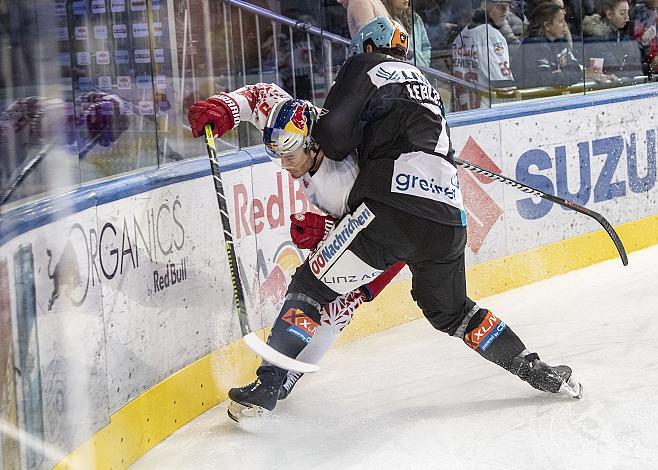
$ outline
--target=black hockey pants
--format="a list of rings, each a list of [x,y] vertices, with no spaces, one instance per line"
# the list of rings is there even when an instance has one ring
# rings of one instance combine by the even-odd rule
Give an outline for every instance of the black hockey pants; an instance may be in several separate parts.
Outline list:
[[[312,271],[317,271],[319,255],[311,256],[296,271],[289,286],[286,300],[272,330],[268,343],[276,349],[290,357],[296,357],[310,339],[320,319],[319,306],[329,303],[339,295],[332,287],[337,288],[331,281],[340,278],[357,277],[365,273],[385,269],[398,261],[406,262],[412,272],[412,295],[428,320],[435,328],[450,335],[462,337],[471,318],[478,310],[473,301],[467,297],[466,288],[464,251],[467,237],[466,227],[457,227],[444,225],[411,215],[373,200],[366,200],[364,204],[373,216],[368,225],[355,234],[346,231],[331,248],[337,248],[320,260],[324,265],[334,261],[336,267],[342,262],[336,258],[348,259],[345,265],[336,269],[340,276],[334,275],[319,276]],[[326,259],[333,253],[332,260]]]

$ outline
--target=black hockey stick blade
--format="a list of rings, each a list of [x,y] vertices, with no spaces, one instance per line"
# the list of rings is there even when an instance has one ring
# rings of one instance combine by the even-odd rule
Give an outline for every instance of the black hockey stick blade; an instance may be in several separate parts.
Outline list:
[[[611,224],[599,213],[568,200],[536,189],[512,179],[473,164],[467,161],[458,158],[454,158],[455,163],[476,173],[482,174],[497,181],[502,182],[516,188],[525,193],[540,197],[593,218],[603,227],[612,240],[618,252],[624,266],[628,266],[628,259],[626,251],[620,238]]]
[[[217,199],[225,242],[225,249],[232,283],[234,302],[236,308],[242,334],[244,336],[251,332],[249,327],[243,288],[239,272],[228,211],[223,185],[219,163],[216,155],[216,148],[212,128],[210,124],[206,124],[205,129],[205,137],[208,156]]]

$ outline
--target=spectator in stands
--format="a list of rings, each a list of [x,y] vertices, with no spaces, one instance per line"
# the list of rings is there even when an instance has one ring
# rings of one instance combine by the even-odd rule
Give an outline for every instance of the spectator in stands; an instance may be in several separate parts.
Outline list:
[[[510,4],[507,20],[514,35],[517,39],[523,37],[526,31],[528,23],[526,12],[526,0],[513,0]]]
[[[658,40],[656,37],[656,26],[658,23],[658,0],[646,0],[646,3],[637,5],[634,10],[632,16],[632,35],[634,39],[643,42],[645,46],[644,51],[644,62],[648,65],[649,71],[652,75],[658,73]]]
[[[592,59],[603,59],[603,72],[621,77],[629,78],[646,73],[642,60],[642,53],[644,48],[655,35],[655,28],[647,30],[638,41],[633,39],[626,29],[629,19],[629,4],[627,0],[601,0],[599,13],[586,17],[583,21],[583,33],[585,37],[585,57],[588,62]]]
[[[543,86],[568,86],[583,80],[583,70],[569,48],[565,35],[566,26],[564,9],[554,1],[548,1],[538,5],[531,14],[528,29],[527,36],[523,41],[518,56],[514,55],[513,70],[517,86],[524,88]]]
[[[565,17],[571,33],[577,36],[582,36],[582,20],[586,10],[593,7],[594,0],[564,0],[565,13]]]
[[[487,2],[486,9],[479,8],[475,10],[470,24],[464,28],[452,44],[453,58],[453,74],[457,77],[469,82],[474,86],[470,88],[460,86],[455,89],[457,110],[477,109],[488,105],[490,87],[500,87],[513,85],[513,79],[509,64],[509,48],[504,36],[498,29],[505,22],[511,0],[499,0],[495,2]]]
[[[550,2],[554,3],[563,9],[565,13],[565,34],[564,38],[567,41],[569,49],[573,49],[573,36],[571,30],[571,23],[573,23],[574,17],[579,15],[580,8],[574,8],[576,2],[580,6],[580,0],[567,0],[565,3],[565,0],[540,0],[531,3],[533,9],[527,10],[529,16],[541,3]],[[527,34],[523,35],[527,37]]]
[[[578,35],[582,35],[582,18],[583,12],[590,12],[588,14],[592,14],[594,11],[594,4],[595,0],[563,0],[558,3],[565,9],[565,19],[572,34]],[[545,1],[553,1],[551,0],[525,0],[525,12],[528,17],[536,7]]]
[[[567,13],[564,1],[562,0],[549,0],[559,6],[564,12],[565,17],[564,26],[564,40],[566,40],[569,50],[573,50],[573,37],[567,19]]]
[[[503,35],[509,47],[514,47],[520,45],[521,42],[520,37],[522,36],[516,34],[512,26],[509,21],[510,13],[510,7],[513,1],[484,0],[480,3],[484,6],[488,16],[496,28]]]
[[[381,16],[390,17],[385,7],[380,0],[337,0],[347,11],[347,18],[350,35],[351,37],[367,22],[377,16]]]
[[[581,82],[584,78],[605,83],[617,80],[615,75],[606,75],[593,66],[585,68],[578,62],[569,46],[566,31],[565,10],[560,6],[559,1],[548,0],[538,5],[531,14],[527,35],[523,42],[519,51],[512,59],[513,71],[517,85],[522,88],[545,86],[568,86]]]
[[[584,16],[590,16],[596,13],[597,5],[597,0],[582,0],[582,12]]]
[[[430,67],[431,47],[425,26],[422,19],[418,13],[413,12],[413,25],[412,22],[412,12],[410,11],[409,0],[383,0],[384,5],[392,18],[401,23],[410,35],[408,60],[418,66]]]
[[[425,24],[430,42],[434,51],[442,51],[450,48],[452,43],[461,30],[470,20],[472,16],[472,9],[470,3],[463,0],[414,0],[413,7],[415,11],[422,11],[426,20]]]

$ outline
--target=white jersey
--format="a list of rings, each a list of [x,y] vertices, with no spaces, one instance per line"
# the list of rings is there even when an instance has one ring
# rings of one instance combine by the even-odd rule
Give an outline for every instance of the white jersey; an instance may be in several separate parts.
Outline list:
[[[460,110],[476,109],[488,105],[489,81],[495,81],[514,80],[509,65],[509,50],[506,40],[498,30],[489,24],[483,24],[473,27],[469,25],[463,29],[454,41],[452,46],[453,64],[453,73],[456,77],[477,85],[478,91],[461,87],[455,87]]]
[[[344,160],[338,162],[324,157],[318,169],[312,176],[308,173],[299,178],[308,201],[325,212],[339,218],[348,213],[347,199],[358,174],[359,169],[354,157],[350,155]]]
[[[308,172],[299,178],[305,196],[311,203],[323,211],[335,217],[340,218],[348,212],[347,199],[358,174],[359,169],[354,157],[350,156],[342,161],[336,161],[324,158],[316,172],[311,176]],[[242,121],[250,122],[262,131],[272,108],[279,101],[283,99],[291,99],[290,95],[276,85],[259,83],[254,85],[248,85],[235,91],[223,94],[231,98],[236,106],[232,108],[235,125]]]

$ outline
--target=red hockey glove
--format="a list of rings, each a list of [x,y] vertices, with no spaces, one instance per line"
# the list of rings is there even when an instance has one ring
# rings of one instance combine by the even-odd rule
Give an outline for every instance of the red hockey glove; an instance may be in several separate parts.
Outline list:
[[[302,214],[294,214],[290,216],[291,222],[291,226],[290,230],[293,243],[298,247],[302,249],[314,249],[320,243],[333,227],[335,222],[334,218],[330,216],[325,216],[309,212]]]
[[[400,261],[386,269],[383,273],[367,284],[360,287],[360,289],[364,294],[366,302],[372,301],[390,282],[405,266],[405,263]]]
[[[188,119],[191,127],[192,133],[195,138],[205,133],[204,128],[206,124],[211,123],[216,136],[220,137],[233,128],[236,124],[234,116],[238,115],[237,110],[237,106],[231,98],[226,95],[219,94],[197,102],[190,107],[188,114]],[[237,113],[231,112],[233,107]]]

